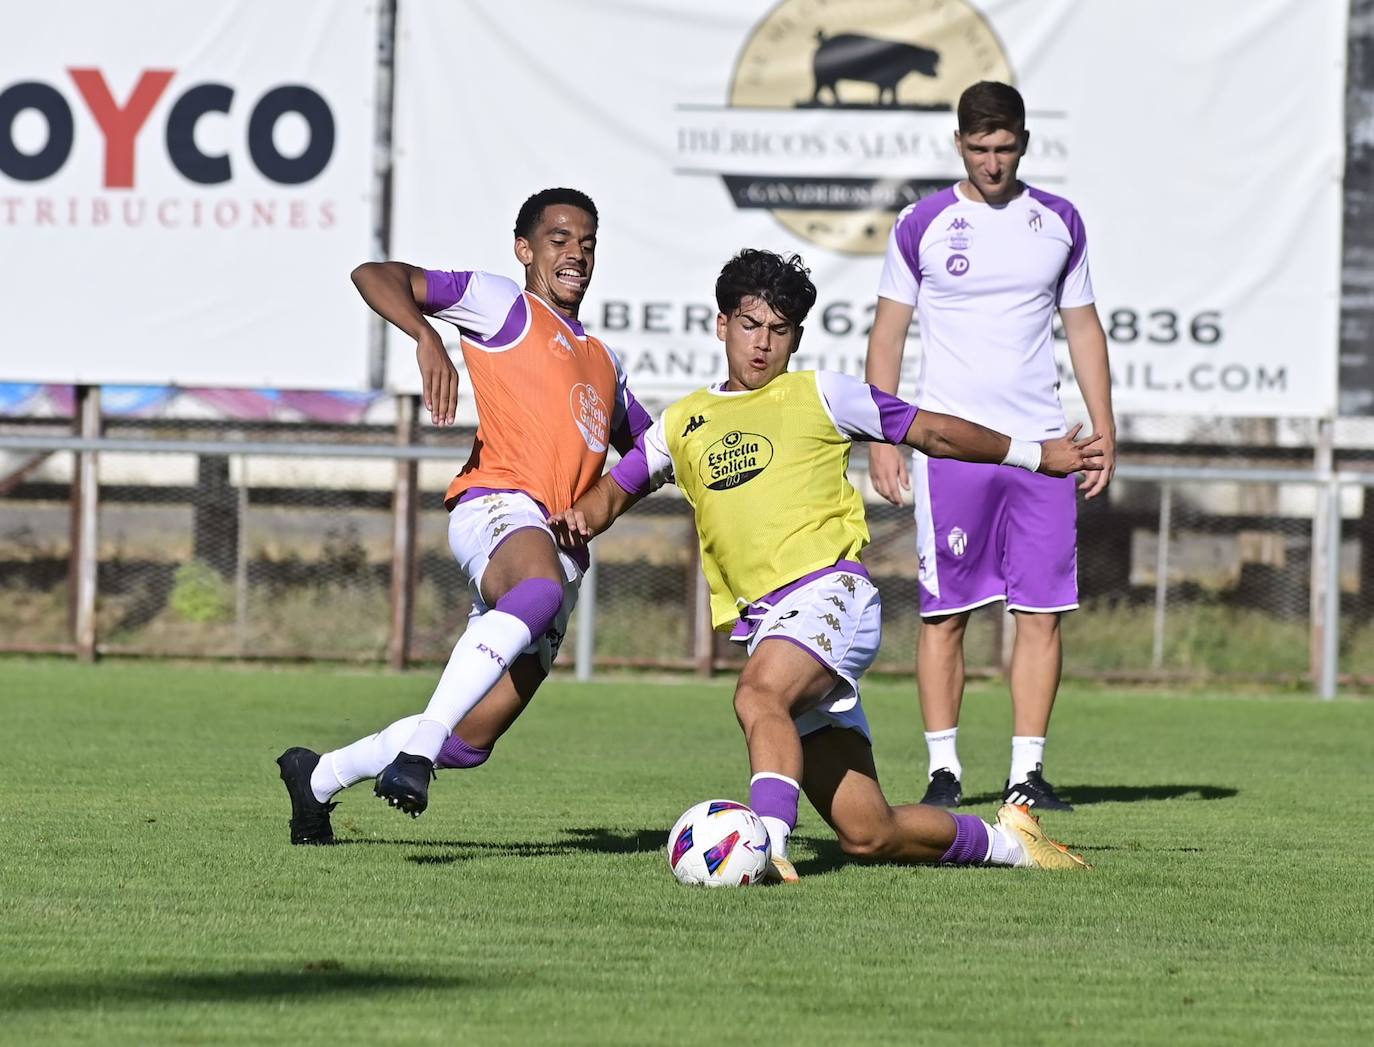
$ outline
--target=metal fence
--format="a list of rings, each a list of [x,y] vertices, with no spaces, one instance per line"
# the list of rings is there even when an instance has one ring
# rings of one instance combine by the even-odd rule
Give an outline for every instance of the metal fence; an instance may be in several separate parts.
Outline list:
[[[303,428],[156,421],[110,423],[101,435],[98,403],[85,402],[75,435],[63,421],[8,421],[0,431],[0,622],[0,651],[202,657],[357,660],[395,665],[444,660],[471,606],[467,585],[449,553],[440,503],[444,486],[467,452],[470,433],[416,429],[412,401],[404,397],[397,427]],[[1290,447],[1212,444],[1206,464],[1190,464],[1187,449],[1138,439],[1123,446],[1123,463],[1108,496],[1080,507],[1080,582],[1084,609],[1064,619],[1066,673],[1105,678],[1263,680],[1310,684],[1323,695],[1374,680],[1374,599],[1374,518],[1363,497],[1374,476],[1334,451],[1329,428],[1307,427]],[[595,561],[564,649],[579,675],[625,666],[710,672],[737,664],[740,653],[710,630],[689,507],[670,489],[644,502],[595,543]],[[873,543],[864,558],[884,594],[885,634],[878,670],[911,672],[918,624],[915,543],[910,511],[874,502],[868,507]],[[999,606],[976,611],[967,635],[971,671],[994,673],[1004,664],[1011,635]]]

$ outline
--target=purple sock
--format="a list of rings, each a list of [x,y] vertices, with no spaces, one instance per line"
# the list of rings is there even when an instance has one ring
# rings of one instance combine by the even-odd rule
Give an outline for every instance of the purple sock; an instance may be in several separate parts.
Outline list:
[[[751,780],[749,806],[760,817],[772,817],[783,821],[790,829],[795,828],[798,814],[799,787],[778,777],[757,775]]]
[[[443,743],[435,765],[439,769],[464,769],[478,766],[485,762],[491,754],[491,750],[472,747],[455,734],[451,734]]]
[[[562,585],[550,579],[540,578],[528,578],[518,583],[496,602],[495,609],[511,615],[521,620],[529,629],[532,638],[538,639],[551,627],[561,608],[564,594]]]
[[[956,823],[956,838],[941,860],[941,864],[954,864],[959,865],[982,864],[988,856],[990,845],[989,831],[985,822],[976,815],[952,815]]]

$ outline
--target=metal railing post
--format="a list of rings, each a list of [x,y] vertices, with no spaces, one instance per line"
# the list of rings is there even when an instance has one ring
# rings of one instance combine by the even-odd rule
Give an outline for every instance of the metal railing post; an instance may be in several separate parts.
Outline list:
[[[575,678],[582,682],[590,681],[594,675],[596,627],[598,612],[598,560],[596,542],[589,546],[589,565],[580,587],[576,611],[577,619],[577,632],[575,662]]]
[[[418,461],[398,458],[394,464],[392,517],[393,528],[390,598],[391,617],[388,646],[388,665],[395,670],[404,670],[408,661],[414,609],[415,565],[414,551],[417,521],[418,485]],[[408,447],[413,443],[417,410],[417,397],[413,395],[400,395],[395,398],[397,416],[395,440],[399,447]]]
[[[1170,537],[1172,526],[1172,484],[1164,483],[1161,490],[1157,541],[1155,598],[1151,666],[1155,669],[1162,669],[1163,661],[1167,604]]]
[[[98,454],[92,450],[82,450],[78,457],[78,476],[77,540],[73,555],[75,585],[73,594],[74,606],[74,638],[77,657],[82,661],[94,661],[96,656],[96,613],[98,566]],[[101,414],[100,403],[101,391],[98,386],[78,386],[77,409],[81,435],[85,439],[96,439],[100,436]]]
[[[235,571],[235,630],[237,653],[242,658],[248,651],[248,550],[247,545],[248,491],[248,457],[243,455],[234,456],[238,465],[237,502],[238,526]]]
[[[1314,489],[1314,512],[1312,521],[1309,608],[1309,674],[1315,688],[1321,693],[1325,685],[1327,636],[1335,624],[1327,618],[1327,581],[1329,576],[1327,558],[1331,553],[1329,546],[1331,498],[1325,486]],[[1328,419],[1319,419],[1313,459],[1313,476],[1327,483],[1332,475],[1334,456],[1334,438],[1332,422]]]
[[[1324,624],[1319,695],[1323,700],[1330,700],[1336,698],[1338,687],[1340,630],[1340,553],[1342,520],[1341,499],[1341,487],[1334,475],[1326,488],[1327,519]]]

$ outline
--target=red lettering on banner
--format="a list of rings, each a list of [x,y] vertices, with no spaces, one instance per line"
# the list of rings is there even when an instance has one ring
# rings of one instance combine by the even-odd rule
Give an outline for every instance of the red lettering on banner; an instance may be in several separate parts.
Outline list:
[[[320,207],[320,214],[321,220],[319,224],[319,228],[324,229],[333,227],[336,223],[336,219],[332,200],[325,200]]]
[[[173,199],[167,199],[160,202],[157,209],[157,217],[159,225],[165,228],[175,228],[179,227],[179,223],[174,221],[168,214],[169,210],[178,209],[181,201]]]
[[[125,199],[123,203],[122,209],[125,226],[142,226],[146,213],[147,203],[144,199],[132,200]]]
[[[298,229],[306,227],[307,223],[305,201],[295,200],[290,203],[290,227]]]
[[[107,188],[133,188],[134,182],[135,140],[157,101],[175,74],[173,70],[144,70],[128,100],[122,108],[115,102],[101,71],[93,68],[69,68],[68,72],[85,100],[105,138],[105,156],[104,183]]]
[[[92,218],[91,222],[92,226],[100,226],[108,224],[110,217],[108,201],[106,199],[97,197],[92,200]]]
[[[253,206],[253,227],[265,226],[272,226],[275,221],[275,201],[254,201]]]
[[[38,198],[35,202],[35,225],[52,225],[56,224],[51,200],[46,198]]]
[[[222,228],[228,228],[236,225],[239,219],[239,205],[234,200],[223,200],[215,205],[214,214],[216,223]]]
[[[15,212],[16,208],[21,202],[20,198],[10,197],[0,200],[6,207],[6,224],[11,225],[15,224]]]

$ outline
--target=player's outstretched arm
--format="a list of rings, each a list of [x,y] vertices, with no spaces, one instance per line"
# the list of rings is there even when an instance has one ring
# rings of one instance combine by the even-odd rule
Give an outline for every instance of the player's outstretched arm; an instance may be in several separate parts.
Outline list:
[[[644,496],[627,491],[608,473],[603,475],[593,487],[584,494],[564,513],[551,516],[548,521],[558,544],[568,549],[584,547],[596,536],[608,529],[611,524]]]
[[[1003,464],[1061,477],[1077,471],[1101,470],[1100,435],[1093,434],[1081,440],[1076,439],[1083,426],[1077,425],[1064,436],[1041,442],[1014,440],[1000,433],[959,417],[922,410],[916,415],[903,442],[933,457],[953,458],[970,462]]]
[[[913,306],[879,296],[868,342],[865,380],[879,390],[895,395],[898,388],[905,343],[913,314]],[[904,454],[884,443],[869,443],[870,479],[879,495],[894,505],[905,505],[910,489],[910,480]]]
[[[423,402],[435,425],[451,425],[456,417],[458,373],[443,345],[442,339],[426,318],[422,310],[428,291],[425,271],[419,267],[396,261],[365,262],[352,271],[351,278],[363,299],[376,313],[416,340],[417,363],[421,374]]]

